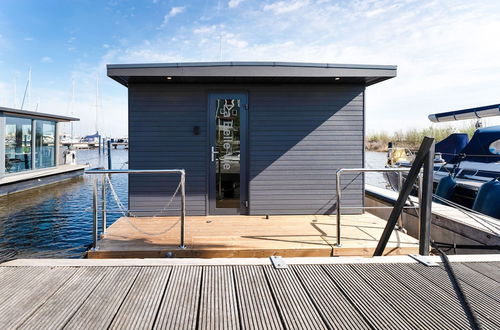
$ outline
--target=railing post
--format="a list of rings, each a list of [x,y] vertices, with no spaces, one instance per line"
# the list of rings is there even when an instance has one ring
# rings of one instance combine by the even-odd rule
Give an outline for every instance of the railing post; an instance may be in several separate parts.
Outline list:
[[[400,193],[402,189],[403,183],[403,174],[402,172],[398,172],[398,192]],[[403,228],[403,213],[402,211],[398,219],[398,225],[399,229]]]
[[[102,228],[102,232],[105,233],[106,231],[107,224],[107,220],[106,209],[107,209],[106,202],[107,204],[106,197],[106,180],[107,174],[103,174],[102,179],[102,210],[101,219],[102,223],[101,224]]]
[[[341,206],[340,208],[341,200],[341,181],[340,183],[342,170],[340,168],[336,173],[336,194],[337,202],[336,209],[337,207],[336,214],[336,218],[337,222],[336,227],[336,237],[337,235],[336,243],[335,245],[339,247],[341,246],[341,228],[340,230],[341,222]]]
[[[92,248],[96,248],[98,236],[98,189],[97,184],[98,178],[96,177],[93,182],[93,239]]]
[[[180,239],[180,248],[184,249],[185,247],[184,234],[185,236],[185,215],[186,211],[185,190],[185,172],[186,171],[182,170],[181,175],[181,218]]]
[[[420,220],[419,243],[419,255],[429,255],[430,239],[430,235],[432,212],[433,177],[435,145],[433,142],[424,160],[423,169],[422,198],[420,206]]]
[[[108,169],[112,169],[112,165],[111,150],[111,141],[109,138],[107,141],[108,156],[107,154]]]

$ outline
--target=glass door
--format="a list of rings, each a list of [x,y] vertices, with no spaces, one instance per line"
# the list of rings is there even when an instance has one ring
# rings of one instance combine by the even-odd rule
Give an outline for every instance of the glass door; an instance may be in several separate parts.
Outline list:
[[[209,155],[209,214],[246,214],[248,209],[247,192],[246,158],[247,126],[247,95],[243,93],[215,93],[209,95],[209,132],[210,136]]]

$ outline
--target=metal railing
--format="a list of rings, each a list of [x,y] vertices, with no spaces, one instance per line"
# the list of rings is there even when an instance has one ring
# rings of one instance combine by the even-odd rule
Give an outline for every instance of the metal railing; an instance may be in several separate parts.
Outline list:
[[[101,208],[102,212],[101,219],[101,227],[104,234],[106,231],[106,183],[105,185],[106,176],[110,174],[180,174],[180,190],[181,194],[180,223],[180,248],[185,248],[185,221],[186,209],[185,186],[185,181],[186,173],[184,169],[161,169],[141,170],[119,169],[93,169],[91,170],[86,170],[84,174],[98,174],[102,175],[103,184],[102,185],[102,204]],[[93,239],[92,248],[96,249],[98,236],[98,178],[96,177],[93,182]]]
[[[402,172],[409,172],[411,168],[343,168],[336,171],[336,237],[336,246],[341,246],[341,196],[342,192],[341,185],[341,175],[344,173],[357,173],[378,172],[376,173],[385,172],[397,172],[399,175],[398,181],[399,185],[399,190],[401,190],[403,183],[403,179]],[[373,209],[394,208],[390,206],[386,207],[380,206],[369,207],[363,206],[350,206],[343,208],[356,209]],[[419,204],[420,206],[421,195],[420,193],[421,189],[419,189]],[[402,214],[400,217],[400,225],[402,228]],[[411,208],[416,209],[416,207],[403,207],[406,208]],[[421,185],[421,180],[419,180],[419,188]]]

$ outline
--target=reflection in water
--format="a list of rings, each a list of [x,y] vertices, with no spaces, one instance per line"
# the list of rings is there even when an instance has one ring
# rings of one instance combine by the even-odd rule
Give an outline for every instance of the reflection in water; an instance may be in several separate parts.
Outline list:
[[[92,233],[92,178],[83,176],[55,184],[14,194],[0,198],[0,250],[9,249],[17,251],[17,257],[46,257],[50,258],[63,257],[81,257],[91,243]],[[90,163],[93,167],[106,162],[105,158],[100,159],[97,150],[79,150],[77,157],[79,163]],[[127,175],[116,175],[112,177],[112,181],[122,201],[126,203],[127,185]],[[126,150],[112,150],[114,168],[120,166],[128,157]],[[108,224],[112,223],[120,216],[117,214],[108,214]],[[113,200],[108,196],[108,205],[114,206]]]

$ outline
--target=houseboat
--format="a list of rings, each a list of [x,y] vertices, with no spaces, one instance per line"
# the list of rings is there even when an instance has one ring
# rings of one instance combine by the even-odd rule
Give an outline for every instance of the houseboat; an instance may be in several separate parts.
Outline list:
[[[0,160],[0,196],[37,187],[67,179],[82,174],[85,166],[76,164],[74,153],[61,151],[58,132],[60,123],[80,120],[78,118],[68,117],[44,113],[0,107]]]

